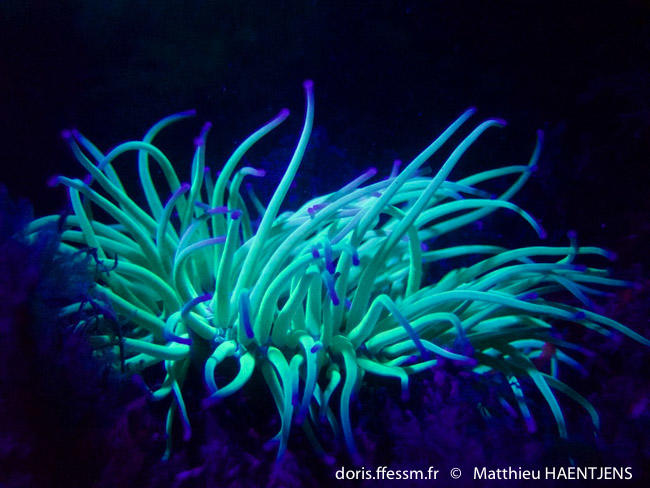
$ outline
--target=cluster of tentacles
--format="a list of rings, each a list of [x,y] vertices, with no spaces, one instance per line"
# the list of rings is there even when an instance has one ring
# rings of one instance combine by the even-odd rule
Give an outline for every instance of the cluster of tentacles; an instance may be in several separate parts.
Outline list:
[[[442,360],[456,361],[477,373],[498,372],[507,378],[512,391],[501,400],[505,407],[518,410],[530,427],[534,423],[520,381],[531,379],[551,409],[561,436],[567,435],[563,412],[555,396],[558,391],[585,407],[597,427],[598,415],[589,402],[559,379],[559,366],[579,369],[581,348],[553,335],[555,321],[571,322],[607,334],[617,331],[649,346],[650,342],[624,326],[594,311],[590,297],[604,294],[603,287],[627,285],[609,277],[605,271],[576,263],[582,255],[612,256],[598,247],[579,247],[573,234],[565,247],[536,246],[513,249],[477,243],[438,248],[436,239],[501,209],[517,213],[543,238],[544,231],[528,213],[509,201],[535,169],[540,150],[540,134],[529,164],[496,167],[452,182],[447,177],[472,143],[487,129],[504,125],[494,118],[480,123],[455,147],[437,172],[428,177],[422,167],[468,120],[475,110],[467,110],[420,154],[401,170],[397,163],[389,176],[372,183],[374,168],[333,193],[315,198],[294,212],[279,211],[299,166],[310,137],[314,113],[313,84],[305,81],[306,114],[301,136],[285,173],[265,207],[250,189],[245,196],[240,189],[245,176],[264,177],[264,171],[238,165],[249,148],[288,117],[287,109],[245,139],[215,176],[204,166],[208,123],[196,139],[189,183],[181,183],[170,160],[152,143],[159,131],[194,112],[175,113],[154,125],[141,140],[123,143],[105,154],[76,130],[63,133],[76,157],[88,173],[86,180],[58,177],[53,181],[67,187],[72,210],[62,225],[61,253],[91,248],[103,270],[98,274],[96,290],[127,325],[117,333],[96,334],[90,338],[96,347],[114,349],[128,371],[138,372],[162,364],[167,375],[161,385],[151,386],[154,398],[171,397],[167,424],[168,434],[178,413],[189,436],[191,422],[182,396],[191,355],[207,349],[204,365],[205,384],[211,398],[222,398],[239,391],[259,368],[281,415],[278,456],[285,451],[292,426],[301,426],[320,450],[315,428],[330,428],[343,438],[351,454],[356,452],[350,416],[350,398],[360,387],[365,373],[397,379],[406,394],[410,375],[430,368]],[[114,165],[128,153],[136,154],[140,181],[148,209],[138,205],[126,192]],[[454,269],[432,284],[426,282],[426,266],[456,256],[473,262],[470,266]],[[231,381],[217,385],[215,370],[229,358],[239,364]],[[498,196],[486,190],[493,181],[511,178],[510,186]],[[57,223],[59,215],[32,221],[30,233]],[[157,188],[149,163],[156,162],[167,185]],[[540,370],[533,359],[552,350],[548,371]],[[553,300],[560,292],[565,292],[578,307]],[[65,308],[63,314],[94,305],[86,302]]]

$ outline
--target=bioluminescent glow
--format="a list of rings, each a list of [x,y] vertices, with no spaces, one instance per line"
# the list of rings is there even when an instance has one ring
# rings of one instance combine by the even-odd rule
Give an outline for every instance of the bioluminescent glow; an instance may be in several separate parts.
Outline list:
[[[189,437],[191,421],[182,396],[191,356],[204,357],[204,381],[210,398],[217,399],[237,393],[257,370],[263,375],[281,418],[278,457],[286,450],[291,428],[302,427],[320,453],[318,429],[330,429],[343,439],[351,455],[357,454],[350,415],[350,401],[368,373],[399,382],[406,396],[411,376],[449,360],[480,374],[495,372],[505,376],[512,390],[501,399],[505,407],[518,411],[530,430],[536,425],[521,381],[533,383],[547,403],[561,437],[567,437],[566,422],[556,394],[565,395],[585,408],[597,429],[598,415],[591,403],[560,379],[562,368],[581,368],[579,357],[584,349],[555,335],[556,322],[573,323],[607,335],[616,331],[649,346],[648,340],[623,325],[594,311],[591,298],[628,283],[608,277],[606,271],[578,263],[587,254],[606,260],[611,254],[599,247],[581,247],[572,233],[567,246],[533,246],[514,249],[481,243],[478,230],[475,241],[439,248],[439,238],[500,210],[514,212],[542,238],[545,232],[532,216],[510,201],[535,169],[541,149],[541,132],[528,164],[492,168],[454,181],[448,179],[466,151],[486,130],[503,126],[504,122],[493,118],[479,123],[453,150],[438,170],[427,176],[422,168],[476,112],[468,109],[401,171],[396,164],[391,174],[376,180],[376,169],[369,170],[334,193],[316,197],[294,212],[280,210],[309,142],[314,116],[313,83],[304,82],[307,102],[303,129],[288,167],[265,207],[253,193],[241,191],[243,179],[264,177],[264,171],[238,165],[249,148],[289,117],[286,109],[245,139],[215,176],[204,166],[209,123],[197,136],[189,183],[181,183],[170,160],[153,143],[158,133],[171,123],[190,117],[194,112],[173,114],[154,125],[141,140],[123,143],[105,154],[76,130],[64,133],[74,154],[88,173],[86,180],[58,177],[53,181],[67,187],[72,211],[63,224],[61,253],[92,248],[99,263],[96,290],[126,325],[118,332],[96,333],[89,338],[97,348],[112,349],[128,371],[137,372],[162,365],[167,377],[150,392],[156,399],[170,397],[167,426],[168,435],[178,414]],[[136,204],[121,182],[116,160],[135,153],[146,207]],[[473,264],[451,270],[437,280],[427,279],[427,271],[443,260],[458,258]],[[218,370],[229,357],[239,365],[236,374],[227,382]],[[56,215],[32,221],[30,233],[58,221]],[[487,190],[496,180],[509,181],[508,189],[497,195]],[[150,163],[157,164],[167,184],[155,186]],[[543,354],[551,356],[546,370],[534,360]],[[66,314],[94,304],[80,303],[62,310]]]

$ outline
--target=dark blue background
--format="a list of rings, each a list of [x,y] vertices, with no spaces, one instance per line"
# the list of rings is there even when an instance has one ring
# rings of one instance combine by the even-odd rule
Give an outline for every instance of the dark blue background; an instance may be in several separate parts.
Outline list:
[[[647,161],[650,154],[650,73],[650,7],[643,1],[553,2],[518,1],[292,2],[147,2],[7,1],[0,6],[0,91],[3,180],[15,195],[30,197],[39,213],[56,210],[63,204],[63,190],[44,190],[49,175],[80,173],[58,134],[65,127],[77,127],[105,150],[126,139],[140,137],[150,124],[173,111],[195,107],[199,112],[198,120],[173,130],[162,146],[185,165],[190,156],[192,139],[205,119],[216,123],[208,144],[208,160],[217,168],[236,143],[285,105],[293,111],[291,119],[252,156],[251,164],[271,166],[270,182],[284,169],[284,159],[269,165],[269,158],[282,156],[297,139],[303,107],[301,81],[310,77],[316,82],[316,134],[299,182],[300,198],[339,187],[371,164],[387,171],[394,157],[409,160],[467,105],[478,105],[481,116],[502,116],[511,123],[504,132],[488,135],[455,174],[461,174],[494,164],[524,160],[533,144],[534,130],[542,127],[547,135],[540,176],[517,200],[539,216],[552,233],[577,228],[582,239],[614,247],[625,257],[638,252],[637,262],[650,243]]]

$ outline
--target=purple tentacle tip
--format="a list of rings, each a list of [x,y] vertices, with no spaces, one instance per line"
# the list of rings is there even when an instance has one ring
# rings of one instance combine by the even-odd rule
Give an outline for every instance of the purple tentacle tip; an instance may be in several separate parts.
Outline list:
[[[212,127],[212,123],[208,121],[204,124],[198,137],[195,138],[194,141],[195,146],[201,146],[205,145],[207,136],[207,134],[211,128]]]
[[[236,220],[240,218],[242,212],[239,210],[232,210],[230,215],[233,220]]]
[[[66,141],[72,138],[72,134],[71,130],[67,129],[65,129],[60,132],[61,137]]]
[[[172,333],[168,339],[169,341],[174,342],[181,344],[188,345],[192,346],[192,339],[190,338],[185,338],[178,336]]]
[[[410,397],[410,393],[408,389],[408,388],[401,390],[401,396],[400,394],[401,401],[405,402],[409,402],[408,401]]]
[[[131,380],[132,384],[141,389],[148,392],[149,390],[146,384],[146,383],[140,374],[134,374],[131,378]]]
[[[576,312],[573,318],[573,320],[582,320],[586,318],[586,313],[583,311],[580,311]]]
[[[221,399],[220,399],[216,397],[209,396],[201,400],[201,409],[204,410],[208,409],[219,403]]]
[[[531,418],[526,418],[525,422],[527,429],[529,433],[535,433],[537,430],[537,426],[535,421]]]
[[[576,239],[577,237],[577,232],[574,230],[569,230],[567,233],[568,238],[571,239]]]
[[[52,175],[47,181],[47,185],[48,187],[52,187],[57,186],[60,182],[60,176],[58,175]]]
[[[503,127],[507,126],[507,122],[505,119],[499,118],[496,118],[492,119],[494,122]]]
[[[538,298],[539,297],[538,293],[534,292],[529,292],[517,297],[521,300],[525,301],[530,300],[534,300]]]
[[[282,109],[281,109],[276,118],[285,119],[290,115],[290,111],[288,108],[284,108]]]
[[[305,90],[311,91],[313,88],[314,83],[313,80],[309,79],[308,79],[303,82],[303,86]]]

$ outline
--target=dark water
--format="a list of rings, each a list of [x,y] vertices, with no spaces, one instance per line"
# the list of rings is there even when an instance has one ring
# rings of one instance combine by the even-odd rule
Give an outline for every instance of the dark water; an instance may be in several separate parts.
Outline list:
[[[82,174],[59,135],[63,128],[78,128],[105,151],[126,139],[139,138],[152,123],[172,112],[196,107],[198,118],[175,127],[161,137],[161,144],[173,158],[189,168],[193,140],[205,119],[215,123],[208,142],[208,163],[217,170],[237,143],[285,106],[293,112],[289,120],[248,156],[250,163],[267,169],[270,186],[279,179],[301,128],[304,106],[301,82],[309,77],[315,82],[316,112],[314,136],[288,206],[341,186],[372,165],[385,175],[396,157],[408,162],[466,107],[478,106],[480,117],[500,116],[510,122],[506,129],[486,134],[453,173],[467,174],[503,163],[526,162],[534,143],[535,129],[543,129],[546,136],[538,173],[515,200],[541,220],[554,243],[562,243],[567,230],[576,229],[581,242],[605,246],[618,253],[617,274],[642,282],[641,289],[611,305],[632,326],[648,332],[647,280],[650,276],[650,169],[650,5],[645,1],[553,2],[334,1],[164,2],[6,1],[0,2],[0,126],[2,173],[0,177],[12,196],[30,199],[38,215],[58,211],[64,206],[64,190],[46,188],[46,181],[54,174],[78,176]],[[630,457],[637,467],[648,463],[648,406],[636,424],[631,420],[605,427],[611,442],[620,446],[617,461]],[[617,396],[639,399],[635,391],[649,386],[639,370],[649,363],[637,344],[626,341],[621,346],[637,354],[634,365],[608,367],[611,378],[619,378]],[[603,399],[604,418],[617,419],[616,401]],[[315,483],[332,472],[320,468],[300,479]],[[512,243],[524,239],[517,230],[500,229]],[[189,469],[200,455],[191,452],[181,469]],[[619,351],[607,351],[614,363],[629,355]],[[103,473],[101,462],[88,472]],[[135,175],[135,168],[124,168],[125,173]],[[144,459],[156,458],[145,450]]]
[[[649,59],[648,7],[643,1],[595,2],[582,9],[579,2],[542,2],[532,5],[510,2],[375,2],[280,2],[272,7],[263,2],[158,2],[155,8],[144,2],[6,2],[2,7],[1,79],[4,180],[15,194],[31,197],[40,213],[60,206],[62,192],[42,192],[43,185],[52,174],[74,174],[77,167],[57,135],[62,128],[77,127],[104,149],[143,133],[144,129],[164,115],[191,107],[199,110],[199,119],[176,138],[196,133],[204,119],[215,122],[208,153],[218,166],[236,142],[281,108],[288,106],[294,115],[265,150],[294,142],[302,116],[302,79],[315,80],[317,105],[316,125],[323,145],[336,147],[338,152],[312,151],[313,167],[304,168],[321,181],[330,175],[323,167],[334,164],[344,169],[343,179],[322,183],[326,189],[342,184],[345,176],[370,165],[389,167],[395,157],[409,160],[466,106],[477,105],[481,116],[501,116],[511,123],[507,130],[491,135],[467,164],[471,169],[490,162],[524,160],[539,127],[548,133],[541,171],[551,190],[533,186],[528,193],[533,209],[562,229],[577,228],[592,240],[640,249],[648,246],[647,156],[650,149],[647,64]],[[477,155],[490,150],[490,161]]]

